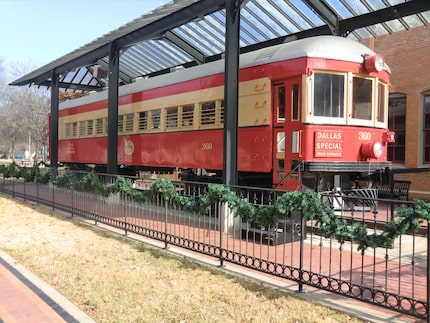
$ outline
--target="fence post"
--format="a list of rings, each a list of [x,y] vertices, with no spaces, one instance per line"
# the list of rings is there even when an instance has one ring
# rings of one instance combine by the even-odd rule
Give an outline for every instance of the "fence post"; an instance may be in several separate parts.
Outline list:
[[[299,258],[300,256],[299,263],[299,275],[298,292],[303,292],[303,268],[304,250],[304,246],[305,226],[306,225],[305,218],[303,214],[302,210],[300,210],[300,247]],[[292,224],[292,228],[293,226],[293,219],[291,217]]]
[[[224,203],[218,202],[218,211],[219,225],[220,231],[219,229],[220,239],[219,247],[220,253],[219,257],[220,261],[220,267],[223,267],[224,265],[224,260],[222,255],[223,251],[223,239],[224,223],[227,216],[226,212],[224,212],[224,209],[227,205],[227,203]]]
[[[167,238],[168,232],[168,203],[167,198],[166,200],[162,194],[161,197],[162,199],[163,197],[165,204],[165,238],[164,240],[165,244],[164,248],[167,249],[168,249],[168,242]]]
[[[427,225],[427,276],[427,282],[426,280],[427,288],[427,293],[426,297],[427,307],[427,314],[426,312],[427,318],[427,322],[430,323],[430,316],[429,312],[430,306],[430,262],[430,225]]]

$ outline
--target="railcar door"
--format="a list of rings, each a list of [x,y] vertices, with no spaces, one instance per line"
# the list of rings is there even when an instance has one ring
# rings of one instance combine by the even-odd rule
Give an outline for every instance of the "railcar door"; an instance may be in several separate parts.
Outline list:
[[[295,190],[299,188],[299,180],[298,171],[294,171],[300,161],[301,149],[301,78],[293,78],[278,82],[273,84],[273,144],[273,186],[282,190]]]

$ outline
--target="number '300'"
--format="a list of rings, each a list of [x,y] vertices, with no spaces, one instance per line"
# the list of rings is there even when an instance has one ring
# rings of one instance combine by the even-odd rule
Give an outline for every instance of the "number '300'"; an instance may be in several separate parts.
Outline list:
[[[202,150],[212,150],[213,148],[213,147],[212,143],[208,142],[206,143],[202,143]]]
[[[372,135],[371,132],[367,132],[361,131],[358,133],[358,139],[361,140],[370,140],[372,139]]]

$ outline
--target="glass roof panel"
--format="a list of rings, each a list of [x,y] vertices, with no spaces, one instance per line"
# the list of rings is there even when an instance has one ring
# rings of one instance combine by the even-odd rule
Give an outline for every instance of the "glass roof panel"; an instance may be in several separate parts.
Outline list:
[[[191,16],[189,21],[172,29],[161,30],[153,39],[127,43],[128,47],[121,50],[120,63],[120,77],[125,82],[130,82],[133,78],[144,77],[152,73],[157,73],[179,65],[201,63],[206,58],[218,59],[225,50],[225,32],[226,10],[223,8],[208,15],[209,9],[197,18]],[[259,43],[284,37],[300,32],[325,25],[325,18],[318,15],[305,0],[245,0],[241,6],[240,46],[258,45]],[[115,40],[122,39],[133,41],[133,37],[128,38],[133,32],[143,30],[148,26],[160,19],[168,19],[182,8],[207,2],[209,8],[210,1],[183,0],[175,0],[101,37],[69,54],[71,58],[67,55],[49,64],[53,69],[75,58],[79,55],[84,55]],[[359,40],[430,24],[430,10],[423,12],[361,28],[357,25],[350,32],[347,37]],[[405,0],[320,0],[335,12],[340,21],[345,20],[377,10],[385,9],[395,5],[403,6],[409,2]],[[97,80],[89,72],[85,66],[79,67],[74,72],[64,72],[63,82],[79,82],[84,85],[94,84]],[[107,56],[95,60],[101,63],[107,68],[109,60]],[[40,70],[28,74],[29,79]],[[135,33],[135,39],[145,33]],[[174,24],[174,20],[170,20],[170,24]],[[92,66],[87,61],[86,66]],[[191,49],[189,53],[185,50]]]

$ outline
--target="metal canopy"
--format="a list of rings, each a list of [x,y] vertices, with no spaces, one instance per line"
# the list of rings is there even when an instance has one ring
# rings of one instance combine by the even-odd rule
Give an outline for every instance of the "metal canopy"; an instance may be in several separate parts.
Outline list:
[[[120,85],[130,83],[139,78],[147,78],[166,73],[177,68],[186,68],[222,58],[225,50],[226,0],[175,0],[150,12],[74,51],[14,81],[10,85],[22,85],[51,86],[52,74],[59,75],[58,88],[68,91],[99,91],[108,86],[109,53],[112,47],[120,49],[118,81]],[[430,23],[430,0],[413,0],[409,1],[389,0],[243,0],[241,6],[239,45],[242,53],[296,39],[323,34],[334,34],[358,40],[426,25]]]

